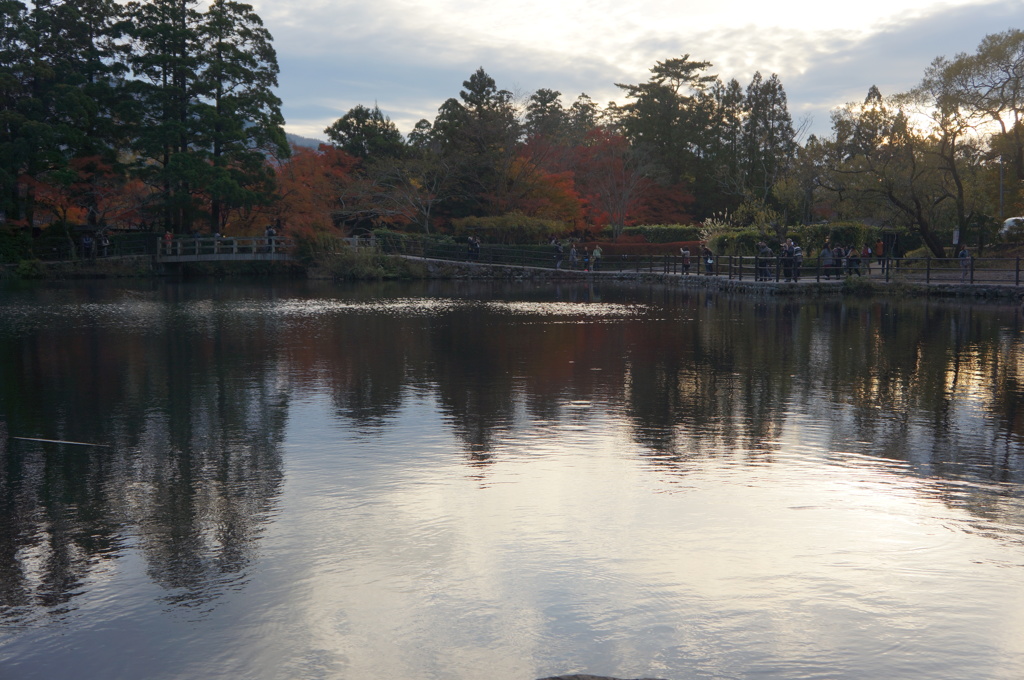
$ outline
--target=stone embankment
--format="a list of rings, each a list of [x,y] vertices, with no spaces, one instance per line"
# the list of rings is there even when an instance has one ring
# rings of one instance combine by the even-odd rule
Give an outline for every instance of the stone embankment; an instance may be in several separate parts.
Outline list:
[[[881,295],[988,298],[1008,300],[1021,300],[1024,296],[1024,286],[1018,287],[1011,284],[970,284],[953,281],[927,283],[898,278],[887,281],[881,276],[850,277],[839,280],[816,280],[815,275],[805,276],[796,282],[774,281],[757,281],[750,278],[740,279],[719,275],[664,273],[656,270],[646,271],[590,271],[488,264],[484,263],[411,258],[423,263],[430,278],[449,279],[488,279],[573,282],[617,281],[662,284],[754,295],[777,296],[781,295],[826,296],[849,294],[866,296]]]

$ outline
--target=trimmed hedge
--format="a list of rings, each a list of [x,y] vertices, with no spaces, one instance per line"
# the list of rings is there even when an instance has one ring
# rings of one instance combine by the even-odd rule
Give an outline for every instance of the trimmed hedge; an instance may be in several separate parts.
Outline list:
[[[649,243],[670,243],[696,241],[701,240],[701,227],[697,225],[676,225],[641,225],[624,227],[622,234],[626,236],[641,236]]]
[[[451,220],[456,236],[475,235],[487,242],[493,243],[514,244],[541,243],[551,238],[565,233],[570,229],[567,224],[560,221],[529,217],[520,213],[510,213],[495,217],[468,217]]]

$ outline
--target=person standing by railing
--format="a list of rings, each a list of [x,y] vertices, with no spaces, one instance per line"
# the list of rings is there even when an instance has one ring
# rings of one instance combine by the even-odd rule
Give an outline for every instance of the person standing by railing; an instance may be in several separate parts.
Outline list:
[[[592,267],[594,271],[598,271],[601,261],[602,255],[602,251],[599,244],[595,244],[592,254]]]
[[[270,253],[274,252],[275,241],[276,231],[273,224],[269,224],[265,231],[266,245],[267,243],[266,250],[269,254]]]
[[[860,263],[860,254],[858,248],[854,245],[848,245],[846,256],[847,270],[847,274],[851,276],[855,273],[859,276],[861,276]]]
[[[793,271],[795,259],[795,249],[792,239],[788,238],[781,244],[781,251],[783,272],[786,282],[790,282],[793,278]]]
[[[971,262],[971,257],[966,244],[961,244],[961,247],[957,257],[959,261],[961,270],[961,275],[960,279],[961,283],[966,282],[969,274]]]
[[[756,265],[756,280],[761,281],[767,281],[771,279],[770,268],[770,264],[774,254],[772,250],[765,241],[761,241],[758,245],[759,250]]]
[[[832,259],[833,270],[837,279],[841,279],[843,277],[845,252],[844,248],[838,243],[833,248],[833,261]]]
[[[825,243],[820,253],[820,266],[824,275],[826,280],[830,280],[833,269],[833,252],[828,243]]]

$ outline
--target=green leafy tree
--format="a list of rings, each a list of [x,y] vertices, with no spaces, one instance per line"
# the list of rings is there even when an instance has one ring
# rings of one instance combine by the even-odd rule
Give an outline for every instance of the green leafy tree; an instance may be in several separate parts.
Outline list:
[[[407,149],[401,134],[393,122],[376,105],[371,109],[361,105],[356,105],[324,131],[330,141],[343,150],[355,157],[364,159],[401,158]]]
[[[833,127],[836,152],[833,156],[835,164],[831,169],[837,186],[854,202],[861,217],[874,217],[904,225],[918,234],[935,256],[944,256],[944,249],[938,232],[949,220],[951,194],[944,182],[943,171],[935,139],[914,129],[907,112],[898,100],[884,101],[873,87],[863,104],[850,104],[833,114]]]

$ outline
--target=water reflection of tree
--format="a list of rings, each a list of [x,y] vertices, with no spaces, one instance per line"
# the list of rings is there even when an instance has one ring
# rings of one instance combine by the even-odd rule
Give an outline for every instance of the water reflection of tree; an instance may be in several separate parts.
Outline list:
[[[113,567],[127,545],[138,544],[146,557],[150,576],[170,591],[169,600],[191,606],[214,599],[226,587],[243,579],[268,512],[279,492],[282,472],[279,449],[287,405],[282,373],[268,364],[253,372],[251,356],[272,354],[277,335],[272,323],[253,327],[234,327],[214,308],[186,312],[172,304],[149,320],[151,327],[117,329],[67,320],[16,337],[0,336],[0,364],[5,372],[0,384],[0,408],[9,434],[111,444],[109,449],[12,441],[0,446],[0,611],[20,617],[36,606],[67,607],[86,581]]]
[[[218,291],[202,304],[156,295],[144,325],[55,322],[18,335],[0,334],[0,407],[10,434],[113,443],[111,451],[0,441],[0,511],[8,521],[0,522],[0,603],[9,611],[65,606],[86,581],[110,565],[128,544],[140,547],[152,579],[167,589],[168,602],[204,608],[226,589],[242,584],[281,484],[280,444],[293,385],[327,387],[339,415],[358,427],[385,428],[411,397],[434,397],[471,466],[494,462],[507,432],[524,425],[540,431],[569,422],[580,427],[609,413],[627,423],[633,438],[661,470],[679,473],[697,456],[724,455],[767,461],[782,447],[783,428],[799,412],[824,426],[823,445],[829,451],[853,451],[897,460],[920,474],[1022,483],[1022,367],[1019,313],[923,302],[763,301],[653,287],[639,295],[653,312],[612,317],[539,310],[517,314],[468,301],[435,313],[411,314],[367,309],[288,321],[275,313],[231,314],[234,297]],[[632,302],[636,291],[562,289],[561,300]],[[985,517],[1002,511],[989,492],[958,500]],[[515,296],[516,290],[491,286],[484,297]],[[540,287],[532,293],[535,303],[550,299]]]

